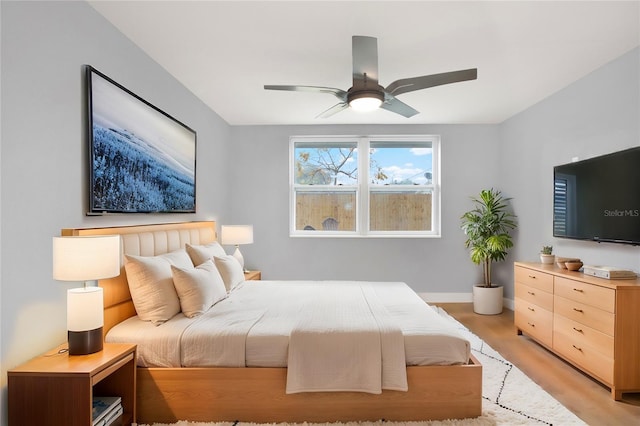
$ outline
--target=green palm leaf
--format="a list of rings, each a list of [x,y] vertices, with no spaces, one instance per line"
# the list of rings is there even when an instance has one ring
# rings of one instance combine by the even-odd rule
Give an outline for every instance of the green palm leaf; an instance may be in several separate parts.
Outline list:
[[[491,286],[491,262],[505,260],[509,249],[513,246],[512,236],[508,233],[517,227],[516,216],[508,210],[510,198],[504,198],[499,190],[490,189],[481,191],[478,197],[472,198],[475,207],[461,216],[461,228],[466,236],[465,247],[469,249],[471,259],[474,263],[483,265],[484,284],[487,288]]]

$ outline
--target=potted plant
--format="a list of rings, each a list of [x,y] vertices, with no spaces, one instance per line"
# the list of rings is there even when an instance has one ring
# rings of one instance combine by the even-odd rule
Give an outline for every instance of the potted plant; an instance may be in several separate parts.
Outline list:
[[[552,246],[543,246],[541,250],[540,255],[541,263],[546,264],[553,264],[555,261],[555,255],[552,254]]]
[[[517,227],[515,215],[508,210],[509,198],[503,198],[501,191],[492,189],[482,190],[478,197],[471,198],[476,207],[461,216],[461,227],[467,238],[464,246],[470,250],[470,258],[474,263],[483,265],[483,284],[474,286],[473,291],[474,312],[488,315],[501,313],[503,305],[503,287],[495,285],[491,281],[492,262],[501,261],[505,259],[508,249],[513,246],[512,236],[508,233]]]

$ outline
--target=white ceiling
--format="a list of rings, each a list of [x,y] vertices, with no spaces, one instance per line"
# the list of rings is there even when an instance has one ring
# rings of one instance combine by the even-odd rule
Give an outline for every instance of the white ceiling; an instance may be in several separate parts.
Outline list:
[[[453,123],[499,123],[545,98],[640,44],[640,1],[502,1],[407,1],[232,1],[89,1],[93,7],[231,125],[371,123],[392,124]],[[336,98],[328,94],[270,91],[262,89],[265,84],[315,85],[348,89],[351,85],[351,35],[378,37],[379,81],[383,87],[397,79],[478,67],[478,80],[441,86],[401,95],[399,99],[418,110],[420,114],[408,119],[384,110],[363,114],[348,109],[327,119],[315,119],[316,115],[338,102]]]

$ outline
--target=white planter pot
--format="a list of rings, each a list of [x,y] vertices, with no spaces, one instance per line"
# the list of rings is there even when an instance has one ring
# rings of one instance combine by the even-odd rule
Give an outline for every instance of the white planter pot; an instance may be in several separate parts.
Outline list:
[[[503,287],[501,286],[485,287],[481,285],[473,286],[473,300],[474,312],[478,314],[489,315],[494,315],[502,313],[503,307]]]
[[[540,254],[541,263],[546,264],[553,264],[555,261],[555,255],[551,254],[552,255],[544,254]]]

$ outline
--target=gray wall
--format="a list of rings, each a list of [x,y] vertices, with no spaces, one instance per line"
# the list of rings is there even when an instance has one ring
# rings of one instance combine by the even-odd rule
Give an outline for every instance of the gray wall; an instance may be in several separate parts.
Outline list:
[[[229,126],[84,2],[3,2],[1,17],[2,67],[1,128],[1,261],[1,351],[3,396],[1,424],[6,424],[6,370],[66,341],[66,290],[79,284],[57,282],[52,279],[51,258],[51,238],[65,227],[94,227],[127,224],[223,219],[228,186],[225,181]],[[86,142],[84,116],[83,64],[90,64],[147,100],[197,130],[197,191],[198,213],[182,215],[139,215],[86,217]]]
[[[468,260],[468,255],[464,247],[464,236],[459,227],[461,215],[472,206],[469,197],[482,189],[499,183],[499,166],[496,161],[499,155],[498,126],[494,125],[368,126],[254,126],[233,127],[230,153],[237,163],[229,175],[234,188],[230,201],[231,215],[236,223],[252,223],[254,227],[254,244],[241,247],[247,266],[262,269],[264,279],[322,279],[397,280],[406,282],[416,291],[422,293],[446,293],[449,299],[459,297],[458,293],[470,293],[472,285],[480,280],[480,270]],[[294,135],[330,135],[363,135],[441,134],[442,206],[442,238],[289,238],[289,136]]]
[[[571,162],[573,157],[584,159],[640,145],[640,49],[636,48],[520,114],[509,119],[500,126],[501,156],[502,173],[500,181],[503,188],[514,197],[513,204],[521,222],[516,243],[509,260],[539,261],[538,253],[542,245],[553,245],[555,255],[567,257],[579,257],[587,264],[612,266],[640,271],[640,248],[624,245],[569,240],[552,237],[553,169],[555,165]],[[509,298],[513,298],[512,286],[505,293]],[[504,282],[512,282],[511,275]]]

